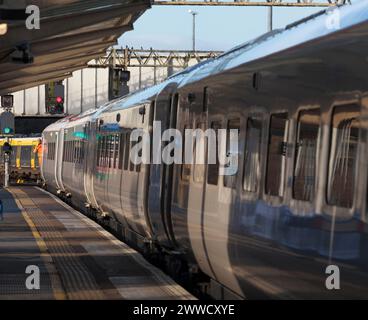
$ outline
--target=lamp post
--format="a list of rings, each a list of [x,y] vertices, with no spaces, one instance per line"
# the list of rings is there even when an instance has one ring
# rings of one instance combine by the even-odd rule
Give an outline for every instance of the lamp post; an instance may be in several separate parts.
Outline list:
[[[268,9],[268,31],[272,31],[273,29],[273,8],[271,4]]]
[[[193,20],[193,34],[192,38],[193,44],[193,52],[195,52],[196,46],[195,39],[196,33],[195,35],[196,31],[196,17],[198,14],[198,13],[192,10],[187,11],[191,14],[192,14]]]

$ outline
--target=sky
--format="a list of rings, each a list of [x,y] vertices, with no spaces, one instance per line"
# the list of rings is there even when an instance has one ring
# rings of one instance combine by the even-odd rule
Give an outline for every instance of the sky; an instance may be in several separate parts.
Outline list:
[[[268,8],[264,7],[214,7],[192,6],[154,6],[148,10],[134,23],[134,30],[125,33],[119,40],[119,45],[147,49],[151,48],[165,50],[191,50],[192,46],[192,15],[187,11],[191,9],[198,12],[196,20],[196,50],[217,50],[224,51],[254,38],[268,31]],[[273,23],[274,29],[284,27],[288,24],[312,14],[324,8],[291,8],[281,7],[273,9]]]

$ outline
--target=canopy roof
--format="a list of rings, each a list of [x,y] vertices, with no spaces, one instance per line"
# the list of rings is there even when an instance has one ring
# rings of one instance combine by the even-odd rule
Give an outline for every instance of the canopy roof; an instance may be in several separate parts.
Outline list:
[[[106,0],[102,1],[90,0],[25,0],[19,1],[5,0],[0,2],[0,16],[10,16],[7,10],[16,9],[24,10],[29,5],[37,5],[40,9],[40,29],[27,30],[25,21],[16,20],[12,21],[8,20],[8,32],[0,38],[0,95],[21,90],[51,81],[61,80],[71,76],[72,72],[82,68],[91,60],[104,54],[107,48],[115,44],[120,36],[125,32],[133,29],[133,24],[150,6],[150,0]],[[31,53],[34,58],[34,62],[29,64],[16,62],[14,58],[22,56],[18,46],[29,48]]]

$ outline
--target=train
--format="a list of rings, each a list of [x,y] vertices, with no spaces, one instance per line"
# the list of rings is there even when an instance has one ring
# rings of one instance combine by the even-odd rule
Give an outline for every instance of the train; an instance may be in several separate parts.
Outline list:
[[[145,254],[161,253],[170,272],[184,273],[190,277],[201,276],[204,291],[215,299],[366,299],[368,295],[367,155],[368,83],[368,5],[366,0],[354,4],[331,8],[240,45],[216,58],[200,63],[174,75],[161,83],[109,102],[98,108],[65,118],[46,128],[42,134],[44,152],[41,172],[45,187],[82,210],[105,221]],[[225,146],[219,156],[235,160],[236,168],[232,174],[220,174],[220,159],[215,163],[167,163],[151,161],[147,163],[132,162],[131,151],[141,140],[132,139],[136,129],[153,136],[155,123],[160,123],[159,136],[172,128],[184,136],[187,129],[224,130],[226,137]],[[206,156],[208,147],[219,145],[219,141],[209,143],[204,136],[203,149],[192,148],[194,157]],[[172,140],[168,140],[153,151],[162,152]],[[238,148],[230,147],[234,130]]]
[[[39,160],[38,156],[34,151],[38,144],[41,138],[41,134],[40,136],[30,137],[15,137],[9,138],[9,142],[12,147],[12,151],[10,157],[10,182],[13,184],[36,184],[41,182],[41,176],[40,171]],[[3,148],[4,143],[7,141],[6,138],[0,138],[0,159],[4,159]],[[4,162],[1,160],[0,169],[2,175],[4,171]],[[0,181],[3,181],[3,177],[0,177]]]

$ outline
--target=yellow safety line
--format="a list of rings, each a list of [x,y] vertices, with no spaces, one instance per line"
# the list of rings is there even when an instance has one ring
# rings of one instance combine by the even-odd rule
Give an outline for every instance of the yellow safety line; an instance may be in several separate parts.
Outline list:
[[[67,298],[63,290],[59,290],[59,286],[54,283],[52,275],[54,271],[49,268],[49,261],[53,259],[48,252],[47,246],[32,220],[27,213],[24,208],[19,199],[17,198],[15,193],[9,189],[6,191],[8,191],[12,194],[17,205],[21,211],[22,215],[30,228],[33,236],[38,246],[41,253],[41,257],[48,271],[50,276],[50,280],[54,296],[56,300],[66,300]],[[61,281],[58,281],[60,284],[61,286]],[[59,276],[56,274],[57,278]]]

